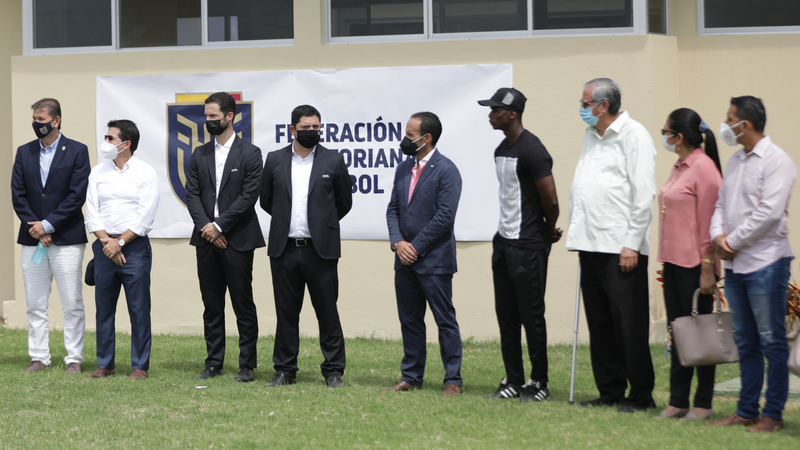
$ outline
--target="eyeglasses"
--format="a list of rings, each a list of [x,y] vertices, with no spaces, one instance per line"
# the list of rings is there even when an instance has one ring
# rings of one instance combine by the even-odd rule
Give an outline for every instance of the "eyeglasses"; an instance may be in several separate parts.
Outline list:
[[[676,132],[664,129],[661,129],[661,135],[664,136],[668,135],[673,136],[678,134]]]
[[[580,105],[582,108],[586,108],[587,107],[591,104],[595,103],[595,101],[593,100],[586,102],[581,99],[582,100],[579,100]]]
[[[112,135],[105,135],[104,138],[105,141],[113,141],[120,138],[117,137]]]

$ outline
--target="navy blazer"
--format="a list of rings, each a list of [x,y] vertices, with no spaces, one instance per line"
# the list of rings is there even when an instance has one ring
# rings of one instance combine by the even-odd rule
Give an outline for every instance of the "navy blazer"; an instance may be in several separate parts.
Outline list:
[[[68,245],[88,243],[82,210],[86,197],[89,176],[91,169],[87,145],[70,139],[62,134],[54,155],[45,185],[43,188],[40,171],[40,141],[36,139],[18,148],[13,168],[11,183],[12,201],[15,211],[21,222],[18,235],[18,244],[35,247],[39,242],[29,234],[30,225],[26,223],[47,220],[55,229],[52,238],[55,245]]]
[[[452,161],[445,157],[437,149],[423,170],[410,200],[408,198],[414,158],[408,159],[399,164],[396,170],[390,202],[387,209],[387,220],[391,243],[405,240],[411,243],[419,255],[417,260],[411,267],[419,274],[452,274],[457,271],[454,223],[462,187],[460,172]],[[395,255],[395,271],[402,266],[399,257]]]
[[[235,136],[224,166],[218,200],[216,192],[216,177],[215,138],[195,149],[191,155],[185,188],[187,208],[194,223],[194,228],[190,240],[190,246],[204,246],[211,243],[201,237],[200,230],[208,223],[215,222],[219,225],[230,246],[239,251],[248,251],[266,246],[255,209],[255,205],[258,197],[258,185],[262,167],[262,153],[258,147]],[[214,205],[218,202],[219,217],[214,218]]]
[[[341,258],[340,221],[352,208],[352,193],[353,183],[341,154],[317,144],[310,176],[307,209],[307,220],[313,246],[321,258],[329,260]],[[292,211],[292,149],[291,144],[281,149],[268,153],[260,182],[260,205],[271,217],[268,245],[268,255],[273,258],[281,256],[287,244]]]

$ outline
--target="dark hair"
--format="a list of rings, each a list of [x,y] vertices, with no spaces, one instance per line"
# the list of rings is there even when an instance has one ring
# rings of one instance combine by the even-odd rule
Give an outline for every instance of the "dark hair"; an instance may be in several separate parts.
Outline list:
[[[54,119],[57,117],[61,117],[61,107],[59,101],[53,98],[44,98],[32,104],[31,108],[34,112],[40,109],[46,109],[49,115]],[[61,127],[61,123],[60,122],[58,127],[59,131]]]
[[[205,100],[205,104],[214,103],[218,105],[222,113],[226,116],[229,112],[233,112],[234,116],[236,115],[236,101],[229,93],[225,92],[218,92],[213,94],[212,94]]]
[[[595,87],[591,94],[593,102],[597,105],[606,100],[609,104],[608,112],[613,116],[619,112],[621,105],[621,91],[618,85],[612,80],[608,78],[596,78],[584,84],[584,88],[594,85]]]
[[[438,116],[430,112],[419,112],[412,115],[411,117],[420,120],[420,131],[421,135],[427,134],[431,134],[432,138],[432,146],[436,145],[442,133],[442,126]]]
[[[123,119],[118,120],[112,120],[108,122],[107,127],[110,128],[114,127],[120,129],[120,134],[119,138],[123,141],[130,141],[131,143],[130,149],[132,154],[138,147],[138,144],[140,137],[139,131],[135,123],[129,120]]]
[[[735,114],[739,119],[749,121],[753,126],[756,132],[762,133],[765,127],[766,121],[766,113],[765,108],[761,99],[751,96],[741,96],[739,97],[732,97],[730,104],[736,106],[736,110]]]
[[[704,151],[712,160],[715,164],[718,170],[722,173],[716,142],[714,134],[702,120],[698,113],[691,109],[687,108],[679,108],[671,113],[668,118],[671,131],[682,134],[686,143],[696,148],[700,148],[704,141],[703,136],[705,134],[705,144]]]
[[[315,107],[308,105],[300,105],[293,110],[291,114],[291,124],[293,127],[297,125],[302,117],[309,117],[316,116],[321,122],[321,116],[319,112]]]

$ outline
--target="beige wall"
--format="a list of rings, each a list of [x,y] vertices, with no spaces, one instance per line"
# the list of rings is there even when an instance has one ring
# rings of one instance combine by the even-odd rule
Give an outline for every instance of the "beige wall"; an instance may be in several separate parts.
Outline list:
[[[18,224],[13,213],[9,188],[10,183],[11,169],[15,153],[12,148],[13,138],[12,132],[1,132],[0,137],[0,147],[8,149],[7,158],[1,159],[7,163],[0,163],[0,186],[5,187],[4,194],[0,196],[0,208],[7,213],[0,216],[0,236],[6,236],[6,239],[0,239],[0,317],[3,317],[3,305],[5,301],[13,301],[17,296],[15,290],[15,271],[18,265],[18,260],[14,258],[16,243],[16,228]],[[12,90],[11,61],[13,56],[22,54],[21,2],[13,1],[0,7],[0,91],[4,98],[10,98]],[[0,123],[8,125],[12,122],[14,108],[12,102],[5,102],[0,111]]]
[[[554,158],[554,171],[562,212],[559,225],[566,228],[569,190],[585,127],[576,111],[583,83],[599,75],[615,79],[623,90],[623,108],[650,130],[659,151],[655,175],[658,187],[666,180],[674,157],[661,150],[659,131],[668,113],[679,106],[696,106],[714,130],[725,109],[728,96],[761,89],[760,77],[767,73],[790,71],[800,55],[797,46],[777,44],[788,37],[698,38],[690,21],[695,13],[694,2],[672,2],[671,27],[679,36],[629,36],[534,38],[343,45],[324,45],[323,27],[307,27],[307,23],[324,23],[321,0],[296,0],[295,45],[291,47],[140,52],[12,58],[13,145],[18,146],[32,139],[27,107],[43,95],[61,99],[64,112],[64,134],[87,143],[95,142],[95,81],[97,76],[143,74],[460,64],[513,63],[514,85],[529,97],[524,124],[542,139]],[[339,266],[341,288],[339,306],[345,333],[349,336],[400,337],[393,288],[392,257],[386,242],[345,241]],[[153,240],[153,328],[155,332],[202,333],[202,309],[196,276],[194,252],[186,240]],[[458,243],[459,273],[454,276],[454,299],[463,338],[497,339],[490,264],[491,246],[488,242]],[[551,342],[569,342],[572,338],[577,256],[566,251],[562,242],[553,246],[550,261],[547,301],[548,334]],[[274,333],[275,319],[268,259],[264,250],[255,254],[254,287],[262,335]],[[16,263],[16,301],[5,302],[4,312],[10,326],[26,327],[21,274]],[[651,239],[651,302],[654,319],[664,316],[660,289],[655,281],[657,238],[655,227]],[[790,120],[789,99],[781,100],[776,82],[773,97],[763,94],[772,117]],[[736,77],[719,56],[713,64],[705,63],[706,55],[715,54],[714,45],[740,60],[740,73]],[[302,333],[317,335],[314,313],[307,303],[301,319]],[[797,155],[788,145],[788,123],[769,122],[778,142]],[[773,57],[763,66],[744,63],[742,45],[760,58],[765,50]],[[94,329],[93,289],[84,288],[87,311],[87,328]],[[60,309],[54,292],[50,317],[54,326],[61,328]],[[118,330],[129,330],[128,317],[121,302],[117,316]],[[229,307],[227,317],[228,332],[235,332],[234,317]],[[428,316],[429,339],[436,340],[436,327]],[[485,148],[485,163],[491,167],[493,148]],[[723,86],[716,85],[718,77],[728,80]],[[225,64],[214,67],[214,61],[223,59]],[[585,323],[580,337],[586,339]],[[57,68],[59,75],[54,77],[51,68]],[[784,139],[776,131],[782,127]]]

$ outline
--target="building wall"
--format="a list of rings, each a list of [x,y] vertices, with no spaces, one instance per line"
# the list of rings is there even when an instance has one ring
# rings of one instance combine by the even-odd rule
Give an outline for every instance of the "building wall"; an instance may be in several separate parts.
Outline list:
[[[18,223],[15,219],[11,203],[10,191],[4,190],[5,194],[0,196],[0,209],[7,212],[0,217],[0,236],[5,236],[5,239],[0,239],[0,317],[4,316],[3,305],[5,301],[12,301],[17,298],[15,288],[15,270],[18,265],[18,259],[14,259],[16,243],[16,227]],[[22,54],[21,2],[6,2],[0,8],[0,75],[0,91],[6,99],[11,98],[12,86],[12,78],[11,74],[12,56]],[[15,153],[12,147],[13,141],[13,133],[3,132],[0,136],[0,147],[8,149],[7,157],[0,160],[0,186],[8,187],[10,183],[11,169]],[[15,112],[11,102],[5,102],[0,109],[0,123],[10,125]]]
[[[577,112],[583,83],[600,75],[617,80],[623,91],[623,108],[649,129],[659,151],[655,176],[658,187],[666,180],[674,157],[661,149],[659,132],[668,113],[677,107],[696,105],[714,130],[725,112],[727,97],[762,87],[758,79],[769,72],[776,82],[784,80],[776,74],[793,68],[800,53],[795,36],[714,38],[698,37],[690,22],[696,12],[692,2],[670,2],[672,35],[497,39],[373,44],[324,44],[324,10],[322,0],[295,0],[295,46],[214,50],[178,50],[12,58],[13,146],[18,146],[34,138],[29,125],[29,105],[44,95],[61,99],[64,115],[63,130],[67,136],[89,143],[94,164],[96,76],[269,70],[513,63],[514,85],[529,97],[523,124],[542,139],[554,158],[554,172],[562,214],[557,224],[566,229],[569,190],[585,127]],[[393,255],[384,241],[344,241],[340,264],[340,312],[346,336],[399,337],[392,271]],[[202,311],[193,250],[184,239],[153,240],[153,332],[202,333]],[[458,244],[459,271],[454,278],[454,299],[463,338],[496,339],[498,335],[494,311],[489,242],[462,242]],[[547,314],[549,342],[570,342],[572,337],[577,264],[577,255],[566,251],[563,241],[552,247],[548,277]],[[264,249],[255,254],[254,287],[261,334],[274,334],[275,318],[268,258]],[[15,300],[4,302],[4,313],[9,326],[26,327],[24,296],[18,262],[20,249],[15,244]],[[663,318],[663,300],[656,278],[657,226],[651,234],[651,307],[653,319]],[[742,47],[771,55],[766,65],[741,62],[735,77],[725,63],[743,57]],[[789,97],[782,101],[774,84],[775,96],[764,95],[771,117],[790,116]],[[301,319],[301,333],[317,335],[316,319],[307,300]],[[94,329],[93,288],[84,288],[88,329]],[[788,123],[770,122],[778,143],[788,143]],[[58,328],[63,325],[55,291],[51,299],[51,325]],[[117,330],[130,330],[129,319],[121,303],[117,316]],[[235,333],[235,318],[229,306],[226,318],[228,333]],[[492,170],[492,148],[485,148],[486,170]],[[436,340],[436,327],[428,314],[429,339]],[[585,323],[581,325],[581,339],[587,339]],[[704,63],[709,54],[715,56],[713,64]],[[793,41],[795,45],[777,44],[783,40]],[[780,139],[779,127],[787,139]],[[498,144],[503,135],[497,131]]]

